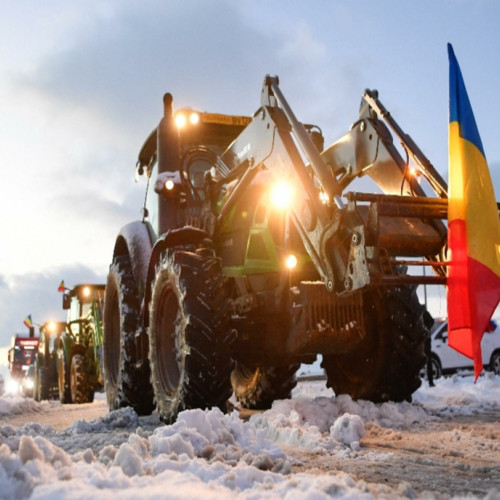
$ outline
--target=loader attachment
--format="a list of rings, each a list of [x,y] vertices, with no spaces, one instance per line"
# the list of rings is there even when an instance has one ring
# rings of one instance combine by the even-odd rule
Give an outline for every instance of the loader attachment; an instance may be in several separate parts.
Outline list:
[[[378,99],[377,91],[367,91],[363,95],[359,118],[344,137],[321,152],[316,148],[310,132],[297,119],[279,88],[277,77],[265,77],[260,107],[251,122],[220,158],[230,172],[220,176],[216,191],[223,184],[232,183],[231,191],[220,208],[212,207],[218,214],[222,252],[230,255],[234,264],[234,240],[249,238],[248,233],[229,227],[228,214],[238,210],[245,193],[255,185],[263,185],[284,180],[293,186],[296,193],[288,217],[304,248],[328,290],[340,294],[379,284],[444,282],[444,258],[446,243],[446,228],[441,219],[446,217],[446,183],[411,138],[405,134]],[[439,276],[404,276],[396,272],[398,265],[410,259],[418,259],[419,266],[430,265]],[[363,176],[370,176],[384,194],[370,195],[349,192],[350,183]],[[428,197],[410,171],[410,157],[436,194],[434,198]],[[407,158],[403,158],[395,146],[390,129],[397,135]],[[282,247],[292,249],[290,241],[282,241]]]

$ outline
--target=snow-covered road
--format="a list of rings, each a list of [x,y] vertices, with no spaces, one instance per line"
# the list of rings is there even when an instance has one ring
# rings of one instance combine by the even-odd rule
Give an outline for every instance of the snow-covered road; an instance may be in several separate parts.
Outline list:
[[[306,498],[312,500],[327,498],[448,498],[453,497],[500,498],[500,378],[487,373],[474,384],[470,376],[441,379],[433,389],[424,385],[415,395],[413,403],[388,403],[377,405],[364,401],[355,402],[345,396],[335,397],[322,381],[300,383],[295,390],[293,400],[276,402],[271,410],[253,415],[243,421],[236,412],[225,416],[219,410],[182,412],[174,425],[161,425],[156,415],[139,418],[130,408],[108,413],[102,396],[90,405],[62,406],[56,402],[37,403],[29,399],[0,397],[0,499],[105,499],[118,497],[122,499],[211,499]]]

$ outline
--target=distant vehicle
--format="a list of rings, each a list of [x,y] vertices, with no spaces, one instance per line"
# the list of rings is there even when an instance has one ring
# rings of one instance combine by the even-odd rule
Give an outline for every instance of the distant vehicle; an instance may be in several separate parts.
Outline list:
[[[30,327],[30,331],[29,335],[18,334],[14,334],[11,339],[11,346],[8,352],[8,356],[9,370],[11,378],[19,382],[34,361],[34,356],[38,347],[39,342],[39,338],[34,336],[34,329]]]
[[[37,401],[54,398],[59,396],[58,365],[58,351],[60,347],[62,334],[66,331],[66,323],[58,321],[48,321],[40,326],[39,333],[39,343],[33,364],[34,368],[34,383],[33,398]]]
[[[103,382],[101,364],[102,342],[102,313],[105,284],[80,284],[65,290],[63,296],[63,309],[68,310],[66,329],[61,335],[58,353],[58,368],[59,396],[61,403],[87,403],[93,401],[95,392],[103,389]]]
[[[473,370],[473,360],[463,355],[448,345],[448,327],[446,318],[436,318],[431,331],[431,357],[433,378],[437,379],[443,375],[455,373],[459,370]],[[481,344],[483,362],[484,368],[491,371],[500,376],[500,328],[497,321],[491,321],[490,326],[484,334]]]
[[[20,384],[21,395],[25,397],[33,397],[34,391],[35,364],[29,365],[29,367],[23,378],[21,379]]]

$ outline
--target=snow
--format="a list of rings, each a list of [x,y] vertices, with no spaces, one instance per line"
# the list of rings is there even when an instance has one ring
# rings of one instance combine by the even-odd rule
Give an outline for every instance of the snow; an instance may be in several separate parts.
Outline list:
[[[387,494],[387,485],[368,489],[365,481],[356,481],[347,473],[337,470],[324,474],[291,471],[297,460],[289,456],[290,449],[328,454],[355,461],[363,449],[363,439],[367,427],[376,425],[394,436],[398,429],[408,429],[416,422],[432,421],[442,416],[470,415],[499,409],[500,377],[487,373],[474,384],[471,376],[455,376],[437,381],[436,387],[423,386],[415,393],[413,403],[392,403],[376,404],[365,401],[354,401],[348,396],[336,397],[323,381],[299,383],[291,400],[276,401],[269,411],[254,414],[247,420],[242,420],[236,411],[225,415],[219,409],[183,411],[173,425],[159,425],[157,416],[138,417],[131,408],[124,408],[90,421],[78,420],[62,431],[37,423],[37,414],[49,403],[14,397],[0,397],[0,415],[32,414],[33,422],[17,428],[0,424],[0,499],[6,499],[135,499],[296,499],[319,500],[329,498],[366,499]],[[458,442],[470,443],[471,435],[462,429],[456,429],[447,435],[451,451]],[[413,497],[414,490],[402,482],[395,495]],[[371,451],[364,456],[375,461],[387,452]],[[94,404],[105,404],[101,394]],[[490,498],[497,498],[500,492],[493,492]]]

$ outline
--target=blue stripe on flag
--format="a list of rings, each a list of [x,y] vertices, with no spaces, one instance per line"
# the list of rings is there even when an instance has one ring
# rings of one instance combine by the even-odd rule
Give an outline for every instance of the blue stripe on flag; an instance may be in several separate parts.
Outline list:
[[[466,89],[459,65],[454,53],[452,46],[448,42],[448,49],[450,68],[450,94],[449,119],[450,123],[457,121],[459,124],[460,136],[473,144],[480,150],[484,158],[485,156],[481,140]]]

